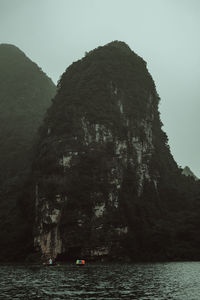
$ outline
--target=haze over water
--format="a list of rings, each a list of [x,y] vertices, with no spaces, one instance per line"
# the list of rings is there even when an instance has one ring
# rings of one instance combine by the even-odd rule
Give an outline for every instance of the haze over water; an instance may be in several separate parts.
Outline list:
[[[64,299],[126,299],[149,300],[170,300],[174,299],[179,300],[199,300],[200,290],[200,262],[173,262],[171,263],[152,263],[130,264],[88,264],[84,267],[78,267],[72,264],[68,264],[52,267],[47,267],[39,265],[1,265],[0,272],[0,299],[53,299],[57,300]]]

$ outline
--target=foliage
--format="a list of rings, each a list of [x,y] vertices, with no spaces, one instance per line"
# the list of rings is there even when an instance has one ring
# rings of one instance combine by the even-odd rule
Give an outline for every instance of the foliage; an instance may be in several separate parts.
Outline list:
[[[96,243],[108,243],[114,239],[112,232],[113,226],[129,226],[129,232],[126,237],[117,242],[122,246],[112,250],[116,253],[122,253],[136,260],[182,259],[199,257],[196,248],[199,244],[198,234],[200,227],[198,219],[200,187],[199,183],[182,175],[170,152],[167,136],[162,130],[162,125],[158,109],[159,99],[154,83],[147,69],[144,60],[134,53],[125,43],[115,41],[105,46],[98,48],[86,54],[84,58],[72,64],[62,76],[58,84],[58,90],[41,128],[34,165],[34,176],[40,179],[41,188],[40,193],[53,200],[56,194],[67,195],[67,201],[64,206],[60,226],[61,233],[66,244],[79,251],[83,245],[91,247]],[[144,183],[142,195],[138,195],[138,184],[137,164],[125,167],[121,165],[123,176],[122,186],[119,197],[119,210],[114,210],[108,207],[103,222],[102,232],[96,235],[92,230],[92,211],[95,199],[99,201],[107,199],[111,188],[109,180],[109,172],[116,163],[114,147],[114,140],[128,140],[129,130],[141,140],[145,142],[146,136],[142,123],[145,118],[149,119],[151,115],[155,116],[151,124],[153,133],[153,145],[154,149],[149,166],[151,180]],[[101,144],[93,142],[87,148],[84,143],[84,129],[83,120],[87,120],[90,128],[98,123],[111,131],[113,140],[108,143]],[[59,160],[63,155],[67,156],[74,151],[78,151],[78,158],[71,157],[72,161],[70,168],[64,168],[59,165]],[[78,226],[78,221],[85,217],[83,228]],[[129,127],[124,126],[124,119],[129,119]],[[123,115],[120,111],[119,98],[123,106]],[[129,146],[128,152],[133,158],[134,154]]]
[[[30,178],[30,184],[20,203],[23,208],[27,202],[26,198],[33,199],[33,185],[38,182],[40,198],[46,197],[51,205],[58,194],[67,199],[64,204],[60,225],[60,229],[66,248],[70,247],[68,255],[73,257],[72,252],[81,253],[81,247],[91,247],[95,245],[109,244],[113,252],[113,257],[119,255],[128,256],[135,260],[186,259],[196,259],[200,257],[198,249],[200,241],[198,235],[200,228],[199,216],[200,210],[200,183],[182,175],[170,152],[167,136],[162,130],[162,125],[158,111],[159,97],[156,91],[154,83],[147,69],[145,61],[133,52],[125,43],[116,41],[87,53],[85,57],[69,66],[59,81],[57,93],[40,129],[33,164],[33,168]],[[150,179],[144,182],[141,196],[138,192],[139,176],[136,170],[139,164],[136,160],[136,154],[130,145],[129,138],[130,133],[144,143],[147,137],[143,125],[144,120],[149,121],[153,134],[153,149],[151,159],[148,164]],[[111,169],[120,170],[122,178],[118,209],[109,206],[109,194],[112,189],[111,178],[111,171]],[[94,134],[95,124],[101,125],[113,135],[110,141],[99,143],[94,140],[85,145],[85,122],[87,122],[87,130],[91,129],[90,135]],[[116,141],[127,141],[127,157],[131,157],[133,161],[125,164],[123,158],[117,157],[114,149]],[[103,217],[101,224],[94,220],[94,201],[101,203],[106,202],[107,211]],[[113,233],[113,227],[128,226],[129,230],[128,234],[116,241],[116,237]],[[70,168],[61,164],[63,156],[70,160]],[[102,224],[102,229],[99,234],[93,229]],[[77,225],[79,221],[84,222],[84,226]],[[128,121],[128,125],[124,125],[124,120]],[[123,113],[119,112],[122,104]]]

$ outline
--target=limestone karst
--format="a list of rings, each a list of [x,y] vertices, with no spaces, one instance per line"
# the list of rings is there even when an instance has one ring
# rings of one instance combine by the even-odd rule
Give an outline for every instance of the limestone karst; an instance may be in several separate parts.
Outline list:
[[[172,211],[187,202],[183,193],[184,179],[170,152],[166,135],[162,130],[158,107],[160,100],[153,80],[147,69],[146,62],[129,48],[125,43],[116,41],[91,51],[82,59],[72,64],[62,76],[58,85],[58,90],[41,130],[33,170],[33,182],[37,187],[35,235],[34,239],[35,247],[44,256],[52,255],[61,259],[72,259],[78,257],[86,257],[92,259],[103,257],[116,258],[122,255],[136,259],[151,258],[166,255],[167,251],[171,254],[170,250],[172,239],[166,228],[172,217]]]

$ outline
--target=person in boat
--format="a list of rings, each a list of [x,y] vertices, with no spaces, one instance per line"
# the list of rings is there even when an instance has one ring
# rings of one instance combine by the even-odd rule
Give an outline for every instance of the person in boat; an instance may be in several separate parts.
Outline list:
[[[53,263],[53,261],[51,257],[48,262],[49,265],[52,265]]]

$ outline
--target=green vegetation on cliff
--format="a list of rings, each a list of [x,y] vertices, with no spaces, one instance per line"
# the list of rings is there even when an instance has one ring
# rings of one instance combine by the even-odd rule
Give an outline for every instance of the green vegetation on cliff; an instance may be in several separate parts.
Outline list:
[[[41,250],[44,255],[60,255],[60,258],[69,259],[78,256],[92,258],[106,256],[111,259],[130,257],[134,260],[185,259],[200,259],[199,247],[200,243],[199,233],[200,229],[199,215],[200,211],[200,184],[191,177],[184,176],[171,155],[166,134],[162,130],[162,124],[158,110],[159,98],[152,78],[147,69],[145,61],[131,50],[125,43],[115,41],[109,44],[91,51],[82,59],[70,65],[60,79],[56,95],[50,107],[50,99],[54,96],[55,88],[50,79],[16,47],[9,45],[0,45],[0,119],[1,123],[0,134],[1,143],[0,156],[0,234],[1,244],[0,251],[1,259],[19,259],[33,251],[33,238],[35,238],[37,250]],[[36,139],[36,133],[40,125],[39,135]],[[32,173],[28,176],[32,162]],[[35,203],[37,207],[35,216]]]
[[[39,199],[49,205],[46,215],[38,209],[37,215],[38,221],[35,226],[35,234],[45,242],[45,235],[48,231],[51,241],[51,249],[56,249],[55,231],[60,232],[63,248],[62,256],[68,258],[78,255],[92,256],[96,253],[103,253],[113,258],[126,255],[136,260],[171,259],[196,259],[200,257],[198,250],[199,241],[198,234],[200,227],[198,219],[200,187],[199,183],[182,175],[170,152],[166,135],[163,131],[158,109],[159,100],[154,83],[146,67],[145,61],[133,52],[125,43],[116,41],[98,48],[86,54],[84,58],[72,64],[62,76],[58,85],[58,91],[48,112],[40,131],[40,135],[33,167],[32,182],[39,185]],[[50,221],[55,210],[59,211],[60,219],[58,223]],[[49,224],[45,223],[45,232],[40,231],[48,216]],[[62,205],[57,203],[56,197],[60,197]]]

